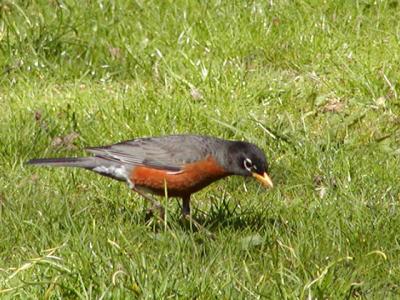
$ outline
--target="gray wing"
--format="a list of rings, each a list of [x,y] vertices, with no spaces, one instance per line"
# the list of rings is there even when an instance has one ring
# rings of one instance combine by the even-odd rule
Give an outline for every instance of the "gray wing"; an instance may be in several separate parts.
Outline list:
[[[171,136],[146,138],[141,138],[107,146],[101,147],[86,148],[87,151],[94,154],[99,157],[109,160],[117,161],[123,164],[135,166],[139,165],[171,171],[180,171],[185,164],[205,159],[208,155],[213,153],[214,147],[222,141],[215,138],[201,136],[187,135],[175,135]]]

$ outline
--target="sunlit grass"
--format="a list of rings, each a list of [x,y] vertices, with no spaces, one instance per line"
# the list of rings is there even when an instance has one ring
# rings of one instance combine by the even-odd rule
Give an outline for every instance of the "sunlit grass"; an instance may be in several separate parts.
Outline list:
[[[122,1],[47,1],[25,2],[5,1],[0,4],[0,166],[0,296],[6,298],[168,298],[232,299],[243,298],[398,298],[400,289],[399,247],[400,116],[398,92],[399,64],[399,6],[397,1],[272,1],[262,2]],[[194,216],[214,235],[213,239],[201,231],[193,231],[180,223],[180,207],[175,199],[166,202],[168,227],[144,223],[146,202],[121,184],[83,170],[35,168],[23,164],[27,160],[36,157],[80,155],[84,147],[102,145],[143,136],[165,135],[175,133],[196,133],[255,142],[266,152],[276,188],[267,192],[254,181],[234,177],[214,184],[193,196]]]

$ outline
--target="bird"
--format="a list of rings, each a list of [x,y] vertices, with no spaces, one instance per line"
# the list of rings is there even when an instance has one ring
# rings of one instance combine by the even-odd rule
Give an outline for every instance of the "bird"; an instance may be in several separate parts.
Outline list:
[[[107,177],[127,183],[128,187],[148,200],[152,205],[148,212],[159,210],[160,216],[164,218],[164,208],[152,195],[182,198],[182,218],[190,217],[190,199],[192,194],[197,192],[212,183],[228,176],[237,175],[245,177],[253,177],[267,188],[272,188],[273,184],[268,172],[268,163],[264,153],[259,147],[252,143],[241,141],[226,140],[210,136],[183,134],[163,136],[138,138],[104,146],[86,148],[85,150],[92,155],[83,157],[41,158],[31,159],[27,163],[31,165],[61,167],[74,167],[86,169]]]

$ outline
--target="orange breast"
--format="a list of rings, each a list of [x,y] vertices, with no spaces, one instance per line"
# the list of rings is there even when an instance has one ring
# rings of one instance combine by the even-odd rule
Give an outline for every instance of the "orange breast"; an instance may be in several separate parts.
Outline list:
[[[187,164],[181,172],[177,173],[141,166],[134,168],[130,176],[130,180],[138,187],[143,187],[149,189],[155,194],[164,195],[165,184],[168,191],[168,195],[174,197],[180,197],[188,195],[197,191],[217,180],[229,175],[213,158],[209,157],[206,159],[195,163]]]

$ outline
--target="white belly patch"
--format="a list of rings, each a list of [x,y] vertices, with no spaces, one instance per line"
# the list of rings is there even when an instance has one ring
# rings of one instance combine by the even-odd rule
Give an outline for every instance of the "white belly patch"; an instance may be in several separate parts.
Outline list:
[[[93,167],[93,171],[97,172],[101,174],[107,175],[119,180],[126,181],[129,179],[129,175],[128,170],[124,167],[126,166],[99,166],[94,168]]]

